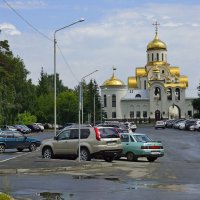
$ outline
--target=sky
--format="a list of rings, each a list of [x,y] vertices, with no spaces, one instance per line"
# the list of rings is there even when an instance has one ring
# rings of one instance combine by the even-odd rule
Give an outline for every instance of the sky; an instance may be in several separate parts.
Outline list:
[[[152,24],[156,21],[160,24],[158,31],[159,39],[166,43],[168,52],[168,63],[172,66],[178,66],[182,75],[188,76],[189,82],[189,89],[195,89],[199,85],[200,77],[200,0],[170,0],[166,1],[156,0],[96,0],[0,0],[0,30],[1,28],[0,40],[8,40],[11,48],[15,56],[19,56],[23,61],[26,68],[30,73],[28,76],[34,84],[38,84],[42,68],[45,73],[50,74],[54,74],[54,34],[57,29],[55,36],[57,42],[56,55],[56,71],[59,75],[64,85],[72,89],[77,86],[83,77],[97,70],[98,71],[85,78],[87,83],[91,79],[95,79],[100,87],[103,82],[111,77],[113,72],[113,67],[117,68],[115,75],[126,84],[129,76],[135,76],[135,67],[143,67],[147,64],[146,57],[146,51],[148,43],[153,40],[155,33],[155,28]],[[58,30],[75,22],[82,18],[86,19],[83,22],[77,23],[62,30]]]

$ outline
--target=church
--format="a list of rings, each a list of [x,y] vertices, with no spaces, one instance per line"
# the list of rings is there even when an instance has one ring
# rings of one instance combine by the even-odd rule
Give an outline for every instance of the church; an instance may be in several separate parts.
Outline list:
[[[148,43],[146,51],[146,63],[144,67],[137,67],[135,70],[135,75],[128,77],[127,84],[126,84],[115,76],[115,69],[114,67],[112,76],[101,85],[101,96],[104,114],[104,119],[109,120],[116,120],[122,121],[126,120],[133,121],[146,121],[150,120],[173,119],[188,118],[192,117],[195,112],[192,105],[193,99],[198,98],[197,91],[189,90],[188,87],[188,76],[181,75],[179,67],[169,65],[167,58],[167,45],[163,41],[159,39],[158,32],[158,22],[155,23],[155,36],[153,40]]]

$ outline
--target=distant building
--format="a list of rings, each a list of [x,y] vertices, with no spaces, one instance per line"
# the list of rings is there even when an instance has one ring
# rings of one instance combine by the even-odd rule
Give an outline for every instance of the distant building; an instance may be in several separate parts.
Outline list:
[[[114,72],[116,68],[113,68],[113,73],[112,77],[104,82],[101,86],[101,94],[104,110],[104,118],[108,120],[144,120],[153,119],[158,120],[163,119],[167,119],[188,118],[193,116],[194,112],[192,104],[192,100],[199,97],[198,96],[197,90],[188,90],[188,77],[180,74],[180,68],[176,66],[171,66],[167,60],[167,45],[158,38],[157,24],[156,25],[155,37],[147,46],[147,64],[143,67],[137,67],[135,71],[135,76],[128,77],[128,81],[127,85],[116,77]]]

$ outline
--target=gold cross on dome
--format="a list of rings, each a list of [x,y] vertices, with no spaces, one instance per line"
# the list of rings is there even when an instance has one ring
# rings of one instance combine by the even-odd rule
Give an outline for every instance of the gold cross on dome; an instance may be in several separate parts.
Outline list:
[[[158,26],[160,25],[157,21],[151,25],[155,26],[155,31],[157,35],[158,30]]]

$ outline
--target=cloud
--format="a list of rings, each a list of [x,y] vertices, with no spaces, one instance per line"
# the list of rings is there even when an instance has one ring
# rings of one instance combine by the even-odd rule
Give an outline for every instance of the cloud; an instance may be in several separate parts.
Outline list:
[[[166,43],[168,48],[168,62],[173,66],[179,66],[181,71],[181,75],[187,75],[189,78],[189,86],[193,88],[198,85],[200,75],[200,71],[198,66],[200,59],[198,52],[200,52],[199,39],[200,31],[199,27],[200,23],[200,7],[190,5],[184,6],[173,4],[164,5],[160,4],[153,4],[135,8],[110,10],[106,15],[101,16],[101,19],[97,21],[84,22],[80,25],[60,32],[57,38],[58,45],[60,46],[63,54],[69,64],[67,67],[58,50],[57,53],[57,71],[60,75],[60,77],[65,85],[72,88],[78,84],[70,72],[69,66],[79,80],[84,76],[97,69],[100,71],[87,79],[95,78],[100,86],[106,79],[111,78],[113,66],[117,67],[116,76],[127,84],[127,77],[131,76],[135,76],[135,67],[144,67],[146,64],[146,45],[154,38],[155,30],[152,24],[157,20],[160,24],[158,31],[160,39]],[[34,84],[38,81],[42,66],[48,74],[53,73],[53,45],[37,34],[32,32],[30,35],[23,32],[16,40],[13,36],[11,41],[12,46],[19,56],[24,60],[27,67],[31,74]]]
[[[21,35],[21,32],[18,30],[17,29],[13,24],[7,23],[3,23],[1,24],[0,25],[0,30],[4,32],[9,35],[13,36],[17,35]]]
[[[44,8],[46,5],[43,1],[39,0],[17,0],[15,1],[7,1],[7,4],[9,5],[4,4],[0,4],[0,7],[7,8],[8,8],[8,5],[12,7],[14,9],[31,9]]]

